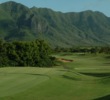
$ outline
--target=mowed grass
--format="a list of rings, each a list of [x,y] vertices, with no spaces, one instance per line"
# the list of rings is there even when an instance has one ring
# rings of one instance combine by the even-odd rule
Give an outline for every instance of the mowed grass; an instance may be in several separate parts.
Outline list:
[[[58,58],[62,58],[69,59],[73,60],[73,62],[63,63],[59,66],[56,66],[52,68],[44,68],[26,67],[14,67],[0,68],[0,100],[92,100],[105,97],[110,95],[110,60],[107,56],[109,55],[97,55],[85,54],[87,55],[81,54],[68,54],[63,53],[55,55]]]

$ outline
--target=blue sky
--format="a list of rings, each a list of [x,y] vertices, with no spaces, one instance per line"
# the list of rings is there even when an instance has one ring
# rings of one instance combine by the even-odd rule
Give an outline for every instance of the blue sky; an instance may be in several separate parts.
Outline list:
[[[78,12],[88,10],[98,11],[102,12],[106,15],[110,17],[110,0],[11,0],[13,1],[24,4],[25,5],[29,7],[34,7],[32,6],[40,7],[45,8],[43,7],[50,8],[56,11],[69,12]],[[9,0],[0,0],[0,3],[8,1],[11,1]]]

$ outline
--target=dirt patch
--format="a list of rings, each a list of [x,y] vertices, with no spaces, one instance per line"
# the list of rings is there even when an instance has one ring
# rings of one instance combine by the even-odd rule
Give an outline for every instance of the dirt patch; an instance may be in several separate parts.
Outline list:
[[[61,58],[57,59],[62,62],[73,62],[73,60]]]

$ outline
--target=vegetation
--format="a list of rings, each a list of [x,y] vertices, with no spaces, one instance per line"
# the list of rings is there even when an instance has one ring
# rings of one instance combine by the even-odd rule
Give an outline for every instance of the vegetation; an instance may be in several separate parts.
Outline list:
[[[49,46],[42,40],[35,40],[37,41],[29,42],[19,42],[21,41],[17,42],[19,41],[11,42],[6,42],[0,41],[0,65],[1,67],[6,66],[40,66],[38,67],[43,66],[50,66],[54,65],[54,58],[50,56],[51,50]]]
[[[58,53],[63,52],[77,53],[85,53],[98,54],[105,53],[106,54],[110,54],[110,47],[80,47],[66,48],[57,47],[53,50]]]
[[[110,55],[106,54],[96,54],[98,55],[91,54],[87,54],[83,55],[83,53],[59,53],[55,55],[58,58],[70,59],[74,61],[72,62],[65,62],[61,64],[58,66],[51,68],[44,68],[26,67],[22,67],[24,68],[18,67],[10,67],[0,68],[0,100],[96,100],[107,100],[105,99],[109,100],[110,90],[110,59],[105,57]]]
[[[34,40],[37,38],[41,37],[47,41],[49,41],[53,47],[59,46],[62,47],[81,46],[110,46],[110,18],[106,16],[100,12],[86,11],[78,13],[70,12],[72,13],[66,13],[56,12],[50,9],[44,8],[40,8],[32,7],[34,8],[29,8],[21,4],[15,2],[9,1],[11,2],[8,2],[0,4],[0,13],[1,11],[0,18],[0,38],[1,38],[7,41],[20,40],[25,41],[29,41]]]
[[[21,4],[11,1],[4,3],[0,4],[0,39],[0,85],[0,100],[105,100],[103,99],[109,100],[110,98],[110,37],[110,18],[99,12],[87,11],[82,12],[78,13],[66,13],[56,12],[50,9],[44,8],[40,8],[32,7],[34,8],[29,8]],[[49,45],[44,41],[48,41],[54,49],[53,52]]]

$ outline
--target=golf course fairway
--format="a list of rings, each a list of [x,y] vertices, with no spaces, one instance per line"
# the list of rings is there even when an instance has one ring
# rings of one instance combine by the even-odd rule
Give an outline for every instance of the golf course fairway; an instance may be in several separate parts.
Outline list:
[[[66,54],[62,53],[60,54],[56,54],[55,56],[60,59],[61,58],[69,60],[73,60],[70,62],[62,62],[57,66],[51,67],[53,68],[49,68],[41,67],[43,68],[35,67],[8,67],[0,68],[0,100],[110,100],[110,59],[106,57],[108,55],[99,55],[85,54],[87,55],[79,54]]]

